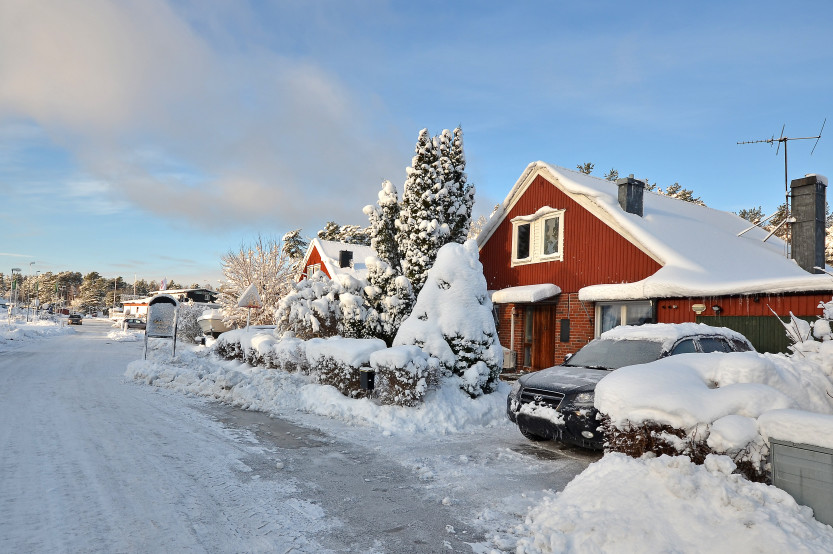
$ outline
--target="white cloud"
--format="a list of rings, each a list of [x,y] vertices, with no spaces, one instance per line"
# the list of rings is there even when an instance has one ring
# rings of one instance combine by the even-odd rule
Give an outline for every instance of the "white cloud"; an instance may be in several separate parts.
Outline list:
[[[184,217],[205,225],[231,225],[247,221],[268,222],[277,227],[299,226],[326,219],[361,223],[361,206],[371,201],[382,178],[399,179],[407,162],[362,106],[371,100],[358,97],[337,77],[310,61],[298,61],[259,45],[226,42],[195,30],[194,18],[212,21],[214,7],[200,3],[191,14],[180,13],[161,0],[71,2],[14,0],[0,5],[0,121],[34,121],[54,143],[69,151],[89,178],[71,182],[69,194],[103,198],[90,208],[108,213],[125,208],[124,201],[161,216]]]

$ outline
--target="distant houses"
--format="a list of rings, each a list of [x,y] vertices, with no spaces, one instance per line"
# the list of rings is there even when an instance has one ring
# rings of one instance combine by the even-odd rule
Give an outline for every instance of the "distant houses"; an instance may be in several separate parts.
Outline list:
[[[528,166],[478,237],[481,263],[496,306],[501,344],[512,351],[516,369],[534,370],[552,366],[607,329],[621,324],[702,322],[732,328],[746,335],[760,351],[785,351],[787,342],[783,328],[772,313],[815,319],[822,311],[817,307],[833,295],[833,278],[812,268],[824,265],[824,214],[826,178],[813,175],[793,181],[792,213],[797,219],[792,228],[791,260],[785,256],[789,245],[733,214],[646,191],[642,182],[630,177],[613,182],[537,161]]]

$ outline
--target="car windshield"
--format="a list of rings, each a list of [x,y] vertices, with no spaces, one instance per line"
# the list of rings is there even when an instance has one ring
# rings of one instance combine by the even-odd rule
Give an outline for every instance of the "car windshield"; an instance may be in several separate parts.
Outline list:
[[[648,340],[594,340],[583,347],[565,362],[564,366],[583,367],[614,370],[624,366],[647,363],[659,359],[662,353],[662,343]]]

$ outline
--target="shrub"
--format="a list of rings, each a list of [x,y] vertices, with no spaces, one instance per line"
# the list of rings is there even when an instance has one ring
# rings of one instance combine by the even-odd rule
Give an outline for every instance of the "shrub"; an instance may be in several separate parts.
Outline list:
[[[371,367],[376,371],[374,397],[383,403],[404,406],[414,406],[423,402],[426,392],[431,388],[438,386],[440,366],[438,359],[429,356],[419,348],[414,346],[398,346],[373,353],[370,358]]]
[[[601,427],[605,436],[605,452],[619,452],[637,459],[646,455],[659,456],[663,455],[688,457],[695,464],[702,465],[709,454],[719,454],[731,456],[736,465],[735,472],[754,482],[768,482],[768,476],[764,466],[767,448],[765,444],[751,443],[744,449],[737,452],[718,452],[707,444],[708,433],[703,426],[698,427],[690,434],[681,429],[653,422],[645,422],[641,424],[628,424],[621,427],[614,426],[609,417],[603,415]]]

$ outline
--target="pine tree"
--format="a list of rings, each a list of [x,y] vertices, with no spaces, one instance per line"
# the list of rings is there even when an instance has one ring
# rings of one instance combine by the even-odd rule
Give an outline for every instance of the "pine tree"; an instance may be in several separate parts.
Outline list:
[[[619,179],[619,175],[618,170],[614,169],[616,168],[611,168],[611,169],[608,173],[604,175],[604,178],[609,181],[615,181]]]
[[[466,162],[463,147],[463,136],[461,127],[457,127],[453,132],[448,158],[449,165],[445,173],[445,185],[448,192],[448,200],[445,207],[447,220],[450,230],[449,242],[463,243],[467,239],[470,224],[475,192],[475,187],[467,182],[467,176],[465,172]]]
[[[304,257],[309,244],[308,241],[301,236],[301,228],[285,233],[282,239],[284,255],[293,260],[302,260]]]
[[[586,175],[590,175],[592,172],[594,168],[594,164],[591,162],[587,162],[583,164],[580,164],[576,166],[579,172]]]
[[[439,249],[449,242],[463,242],[468,234],[474,197],[474,187],[466,183],[465,166],[461,129],[457,127],[453,134],[447,130],[432,140],[426,128],[421,131],[415,149],[415,153],[404,188],[397,230],[397,242],[399,246],[403,273],[410,281],[415,295],[420,291],[425,281],[427,272],[433,264]]]
[[[417,293],[423,286],[427,272],[434,261],[440,240],[439,234],[444,231],[440,227],[439,214],[434,186],[437,180],[436,170],[438,157],[436,147],[427,130],[423,128],[419,135],[411,165],[406,171],[408,176],[404,186],[398,229],[398,243],[400,247],[403,271]]]
[[[397,242],[397,222],[400,216],[400,207],[398,194],[394,185],[390,181],[385,180],[379,193],[377,204],[365,206],[363,210],[370,220],[369,231],[371,239],[371,246],[379,258],[385,262],[397,272],[401,272],[399,246]]]
[[[366,336],[374,336],[382,339],[390,346],[402,322],[409,316],[415,300],[409,280],[380,258],[370,257],[366,260],[368,271],[367,279],[369,284],[364,288],[364,295],[368,308],[368,318],[366,324]]]

